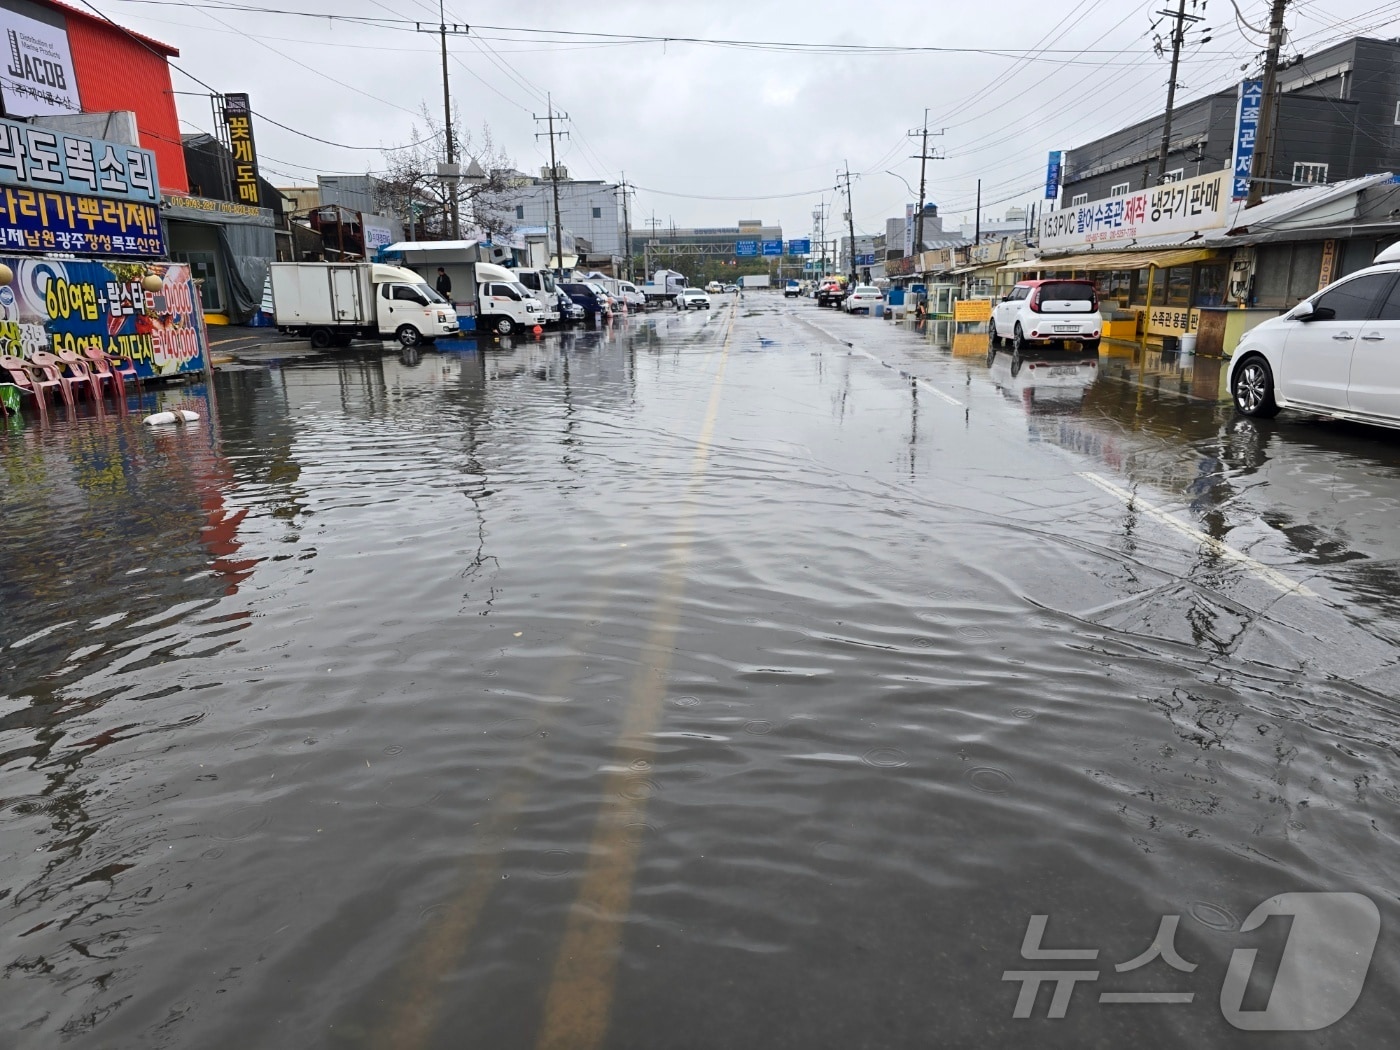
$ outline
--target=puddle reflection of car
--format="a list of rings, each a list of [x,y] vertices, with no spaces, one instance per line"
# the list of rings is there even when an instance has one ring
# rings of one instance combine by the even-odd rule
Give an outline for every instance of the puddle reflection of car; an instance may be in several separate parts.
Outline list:
[[[1038,356],[1034,359],[1022,359],[1011,352],[992,349],[988,351],[988,368],[992,380],[1008,399],[1022,403],[1030,410],[1049,411],[1078,408],[1087,390],[1099,377],[1099,364],[1097,358],[1086,358],[1071,353],[1058,357]]]

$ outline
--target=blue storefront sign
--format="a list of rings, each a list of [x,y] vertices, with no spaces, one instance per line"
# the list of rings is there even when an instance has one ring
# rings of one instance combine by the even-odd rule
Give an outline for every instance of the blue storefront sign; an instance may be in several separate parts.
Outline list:
[[[1062,168],[1062,151],[1050,151],[1048,159],[1045,192],[1045,200],[1057,200],[1059,196]]]
[[[867,254],[858,254],[855,258],[856,265],[863,266],[873,266],[876,258],[874,253]]]
[[[1238,201],[1248,198],[1251,179],[1252,161],[1259,125],[1263,93],[1263,80],[1246,80],[1239,85],[1233,171],[1233,185],[1232,200]]]
[[[63,252],[109,256],[155,257],[165,255],[165,245],[157,208],[151,204],[68,193],[6,187],[0,190],[0,250]]]
[[[811,243],[810,239],[791,239],[788,244],[788,254],[796,256],[810,254],[811,250]]]
[[[763,240],[762,245],[762,256],[781,256],[783,253],[783,242],[780,240]]]
[[[160,198],[155,157],[149,150],[57,131],[0,118],[0,185],[45,191],[58,191],[158,205]]]
[[[759,253],[759,242],[755,240],[742,240],[735,243],[735,253],[736,257],[757,257]]]

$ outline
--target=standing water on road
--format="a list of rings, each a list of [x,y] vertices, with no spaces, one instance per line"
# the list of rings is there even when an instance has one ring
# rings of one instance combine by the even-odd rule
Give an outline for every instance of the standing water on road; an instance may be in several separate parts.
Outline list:
[[[1238,422],[1203,389],[1161,380],[1160,360],[1067,365],[1038,378],[871,318],[837,316],[755,293],[694,314],[642,314],[602,328],[485,348],[395,355],[375,349],[230,371],[167,398],[202,415],[198,426],[156,431],[127,418],[31,420],[0,430],[0,506],[7,546],[0,574],[0,891],[5,1045],[122,1047],[1231,1046],[1286,999],[1342,1018],[1315,1035],[1288,1013],[1269,1046],[1382,1046],[1398,1024],[1395,872],[1400,866],[1396,565],[1400,456],[1392,436],[1305,421]]]

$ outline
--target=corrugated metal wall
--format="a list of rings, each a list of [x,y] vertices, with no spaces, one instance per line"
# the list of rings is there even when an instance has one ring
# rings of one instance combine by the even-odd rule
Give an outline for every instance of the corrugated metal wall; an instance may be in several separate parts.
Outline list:
[[[128,110],[135,111],[142,145],[156,153],[161,188],[187,193],[188,185],[178,120],[167,58],[115,27],[80,17],[68,16],[68,36],[82,106],[85,111]]]

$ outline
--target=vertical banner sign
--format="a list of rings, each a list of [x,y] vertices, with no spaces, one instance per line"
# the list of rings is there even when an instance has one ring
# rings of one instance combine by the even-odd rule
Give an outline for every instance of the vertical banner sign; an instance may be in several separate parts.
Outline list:
[[[1045,193],[1045,200],[1058,200],[1060,189],[1062,166],[1062,151],[1050,151],[1048,159]]]
[[[1338,242],[1332,238],[1324,242],[1322,259],[1320,268],[1318,289],[1326,288],[1332,281],[1336,270],[1337,252]]]
[[[234,188],[238,202],[260,207],[257,160],[251,125],[251,110],[247,93],[225,94],[224,112],[233,154],[234,168]]]
[[[915,215],[917,208],[917,204],[906,204],[904,240],[904,253],[906,257],[913,255],[917,250],[914,243],[915,237]]]
[[[1239,84],[1235,144],[1233,160],[1233,184],[1232,201],[1245,200],[1249,194],[1251,169],[1260,116],[1263,92],[1263,80],[1248,80]]]

